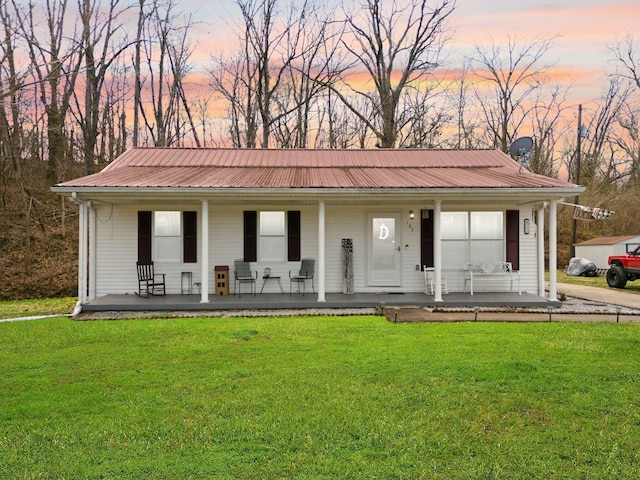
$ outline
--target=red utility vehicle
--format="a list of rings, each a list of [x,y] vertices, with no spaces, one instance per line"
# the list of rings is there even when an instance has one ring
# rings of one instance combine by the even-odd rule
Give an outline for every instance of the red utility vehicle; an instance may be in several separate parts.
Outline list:
[[[627,281],[633,281],[640,277],[640,244],[634,248],[633,251],[624,255],[614,255],[608,257],[608,263],[610,267],[606,275],[608,286],[614,288],[625,288]],[[627,253],[629,249],[629,246],[627,246]]]

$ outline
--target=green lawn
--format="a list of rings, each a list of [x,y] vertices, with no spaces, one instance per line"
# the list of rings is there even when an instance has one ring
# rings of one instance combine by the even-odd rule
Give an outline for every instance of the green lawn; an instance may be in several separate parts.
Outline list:
[[[58,298],[30,300],[0,301],[0,319],[27,317],[34,316],[68,314],[72,313],[76,304],[77,298],[68,297],[64,298]]]
[[[604,274],[597,277],[569,276],[563,271],[558,270],[556,278],[557,282],[591,286],[610,289],[607,284],[606,277]],[[640,294],[640,281],[631,281],[626,284],[625,290],[620,290],[630,293]],[[548,271],[546,277],[548,281]]]
[[[628,479],[640,477],[640,324],[510,323],[394,324],[375,316],[301,317],[190,319],[78,322],[63,318],[0,324],[0,478],[139,479],[229,478],[233,479],[309,478],[452,479]]]

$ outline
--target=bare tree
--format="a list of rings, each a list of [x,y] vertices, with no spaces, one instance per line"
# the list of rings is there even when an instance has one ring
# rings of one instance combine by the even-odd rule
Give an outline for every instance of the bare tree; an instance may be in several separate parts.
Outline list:
[[[101,97],[99,132],[100,141],[96,153],[99,169],[125,151],[127,146],[128,133],[127,114],[130,109],[130,87],[128,83],[130,70],[124,63],[125,56],[120,55],[117,62],[112,64],[103,86],[103,93]]]
[[[255,91],[257,72],[254,64],[247,60],[247,49],[245,44],[244,52],[232,57],[223,57],[213,58],[214,66],[210,71],[210,86],[226,100],[229,124],[229,135],[234,148],[256,148],[257,144],[258,120],[257,106],[255,102]]]
[[[1,242],[8,258],[13,257],[12,262],[20,265],[23,273],[31,274],[33,265],[37,258],[33,251],[34,237],[33,225],[39,225],[42,231],[42,195],[39,187],[49,182],[41,172],[43,145],[42,124],[35,97],[39,91],[39,82],[33,78],[33,67],[26,56],[21,56],[21,52],[25,49],[26,40],[22,35],[28,15],[11,2],[1,2],[0,7],[0,24],[2,28],[0,35],[0,173],[2,200],[2,221],[15,216],[15,223],[11,220],[7,226],[3,225]],[[10,247],[13,242],[19,242],[22,247],[20,256],[14,256]],[[18,232],[18,218],[22,226],[22,231]]]
[[[133,61],[134,69],[134,101],[133,122],[132,143],[133,147],[138,147],[140,128],[141,91],[141,44],[142,42],[146,16],[145,11],[145,0],[138,0],[138,11],[135,46],[135,52]]]
[[[405,6],[400,6],[396,1],[388,2],[381,0],[364,0],[356,12],[346,12],[346,33],[342,41],[343,48],[353,57],[352,69],[348,72],[355,74],[358,67],[364,69],[373,86],[372,89],[363,88],[354,77],[344,76],[341,86],[330,85],[334,92],[356,116],[360,118],[375,135],[380,148],[393,148],[396,144],[400,128],[398,116],[398,110],[403,92],[428,77],[441,63],[440,55],[444,44],[448,38],[445,28],[447,18],[454,10],[455,4],[453,0],[442,0],[432,8],[426,0],[412,0]],[[354,92],[371,106],[372,118],[366,115],[343,93],[344,89]]]
[[[342,28],[328,19],[334,15],[332,11],[323,14],[316,4],[307,3],[305,11],[298,17],[300,21],[296,38],[289,38],[286,44],[290,47],[297,47],[299,54],[291,55],[293,59],[289,66],[286,81],[290,84],[291,92],[290,106],[281,110],[281,114],[286,115],[291,111],[294,116],[294,139],[293,146],[297,148],[306,148],[310,140],[311,113],[318,101],[321,101],[322,93],[327,89],[324,85],[331,84],[337,79],[344,68],[342,58],[338,48],[342,34]]]
[[[27,47],[35,79],[39,87],[39,98],[45,109],[47,121],[48,161],[47,177],[51,181],[57,181],[58,164],[64,160],[66,152],[65,122],[70,106],[70,100],[75,88],[83,57],[79,47],[81,43],[75,38],[65,37],[65,17],[68,4],[68,0],[45,0],[44,12],[36,11],[34,3],[30,1],[24,12],[19,8],[16,2],[12,0],[19,23],[19,30]],[[45,34],[41,35],[37,22],[42,16],[46,24]]]
[[[635,186],[640,180],[640,140],[638,126],[640,119],[640,105],[637,100],[640,95],[640,50],[634,37],[629,36],[615,47],[610,49],[620,69],[614,73],[614,77],[626,80],[635,87],[634,92],[630,92],[617,112],[617,120],[620,130],[614,133],[616,146],[624,153],[622,161],[610,166],[610,171],[619,175]]]
[[[351,112],[335,95],[330,88],[323,92],[322,100],[317,104],[317,134],[314,140],[314,147],[335,149],[340,148],[365,148],[371,134],[367,125]],[[350,100],[358,107],[359,111],[366,115],[368,106],[362,102],[358,103],[359,98],[354,98]]]
[[[624,162],[620,165],[613,168],[617,172],[631,184],[636,185],[640,184],[640,134],[639,130],[640,114],[640,109],[631,107],[631,105],[627,104],[621,107],[617,116],[617,120],[621,130],[613,135],[615,144],[624,154]]]
[[[569,170],[575,174],[576,168],[580,168],[580,183],[588,185],[594,182],[600,183],[603,179],[614,182],[618,181],[623,170],[620,166],[619,150],[614,140],[614,132],[619,116],[627,101],[631,92],[630,84],[622,77],[614,76],[609,78],[609,84],[600,101],[583,116],[588,135],[582,142],[581,157],[574,160],[580,164],[573,163]]]
[[[144,52],[147,76],[140,75],[140,96],[137,107],[154,146],[164,147],[169,146],[182,139],[186,132],[183,128],[184,118],[181,113],[187,103],[183,83],[190,69],[189,62],[193,49],[192,45],[188,42],[189,32],[194,23],[190,16],[179,22],[181,14],[175,11],[176,4],[171,0],[163,4],[158,0],[154,0],[147,15],[144,30],[144,39],[136,42],[143,47]],[[198,138],[188,107],[184,111],[187,117],[186,122],[190,126],[187,130]],[[145,94],[149,97],[146,101],[142,98]]]
[[[438,95],[434,93],[438,85],[421,89],[409,89],[402,94],[398,118],[398,145],[403,148],[440,148],[446,141],[443,136],[443,130],[452,118],[444,101],[438,101]]]
[[[279,128],[278,141],[285,141],[290,146],[306,145],[308,136],[308,121],[312,99],[318,94],[321,84],[316,79],[325,77],[331,55],[321,55],[326,47],[325,32],[326,22],[319,19],[317,8],[311,0],[304,1],[297,7],[292,3],[286,11],[281,10],[282,0],[237,0],[236,4],[240,8],[243,24],[238,30],[239,50],[233,57],[217,56],[214,60],[214,66],[210,71],[210,85],[228,101],[231,123],[230,130],[233,144],[254,148],[259,144],[263,148],[268,148],[273,128]]]
[[[473,71],[477,80],[475,89],[485,123],[488,145],[507,153],[511,142],[517,137],[519,128],[523,125],[534,104],[530,102],[541,85],[545,67],[540,65],[542,58],[553,45],[553,39],[536,39],[522,46],[509,36],[506,47],[502,47],[493,42],[486,49],[476,45],[472,61]]]
[[[96,169],[96,158],[98,139],[100,132],[103,87],[111,66],[116,59],[121,55],[128,46],[124,39],[115,39],[116,33],[122,28],[117,19],[121,13],[118,9],[120,0],[110,0],[105,12],[101,12],[98,4],[90,0],[79,0],[79,10],[82,27],[81,43],[84,56],[85,71],[84,80],[84,95],[81,99],[76,90],[74,94],[76,108],[74,112],[82,132],[84,162],[87,174],[93,174]]]
[[[22,162],[23,145],[22,130],[22,125],[19,106],[21,102],[20,94],[23,84],[24,72],[19,73],[16,64],[16,40],[13,32],[15,27],[14,23],[15,19],[8,10],[8,3],[0,4],[0,20],[2,24],[2,38],[0,43],[0,174],[2,181],[1,186],[3,211],[7,211],[7,195],[9,179],[7,177],[12,173],[20,187],[21,199],[24,212],[27,246],[29,242],[29,227],[30,223],[28,203],[29,197],[24,179],[24,166]]]
[[[634,83],[639,90],[640,88],[640,55],[639,48],[634,37],[628,36],[624,41],[619,43],[616,47],[610,48],[610,50],[613,54],[615,59],[622,68],[622,71],[617,73],[616,76],[621,76],[628,79]]]
[[[212,104],[212,94],[208,94],[203,96],[198,95],[193,98],[193,103],[200,132],[200,137],[202,141],[202,146],[205,147],[211,142],[212,128],[212,122],[208,113],[210,105]]]
[[[557,158],[558,144],[568,126],[563,123],[563,114],[567,108],[566,103],[566,96],[569,89],[563,89],[556,85],[547,92],[542,89],[538,89],[528,122],[534,139],[534,145],[529,160],[529,168],[532,172],[552,177],[557,176]]]
[[[479,113],[475,107],[476,105],[470,95],[473,86],[472,81],[469,77],[470,72],[468,63],[465,63],[457,79],[456,88],[447,92],[451,99],[447,102],[452,105],[451,111],[455,111],[456,132],[453,140],[450,140],[450,144],[455,148],[463,148],[467,149],[474,148],[479,146],[479,140],[476,136],[476,131],[480,129]]]

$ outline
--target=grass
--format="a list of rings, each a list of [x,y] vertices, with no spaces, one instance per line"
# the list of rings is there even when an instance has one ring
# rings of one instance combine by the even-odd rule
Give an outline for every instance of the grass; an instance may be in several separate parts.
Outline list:
[[[606,277],[604,274],[597,277],[571,276],[567,275],[564,271],[558,270],[556,278],[558,283],[565,283],[590,286],[608,289],[610,289],[607,284]],[[640,281],[629,281],[626,285],[624,292],[631,293],[640,294]],[[548,281],[548,271],[546,277]]]
[[[68,297],[64,298],[59,298],[28,300],[4,301],[0,301],[0,319],[47,315],[60,315],[72,313],[74,309],[77,299],[73,297]]]
[[[149,479],[219,478],[224,479],[304,478],[459,479],[628,479],[640,477],[640,405],[638,398],[640,362],[640,326],[633,324],[511,323],[393,324],[378,316],[233,318],[77,322],[64,318],[0,324],[0,478]]]

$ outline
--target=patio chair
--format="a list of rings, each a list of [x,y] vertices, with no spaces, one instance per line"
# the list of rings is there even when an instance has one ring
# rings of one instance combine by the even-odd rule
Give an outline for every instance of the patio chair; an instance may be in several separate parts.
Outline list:
[[[165,284],[165,278],[166,274],[156,274],[154,271],[154,266],[153,262],[147,263],[143,263],[137,262],[138,288],[138,292],[135,293],[139,296],[146,297],[150,295],[166,295]]]
[[[302,259],[300,269],[296,271],[292,270],[289,271],[290,285],[290,296],[292,292],[292,284],[297,282],[297,291],[300,292],[300,285],[302,285],[302,293],[304,297],[306,286],[306,281],[311,280],[313,294],[315,291],[314,281],[315,263],[315,259],[305,258],[307,259]]]
[[[256,291],[257,270],[251,270],[250,263],[242,260],[234,260],[234,277],[235,281],[234,286],[234,293],[237,293],[240,298],[241,294],[241,288],[243,283],[249,283],[251,292],[255,297]]]
[[[435,293],[435,273],[433,267],[427,267],[425,264],[423,267],[425,286],[425,294],[434,295]],[[447,278],[443,277],[441,279],[441,294],[448,294]]]

